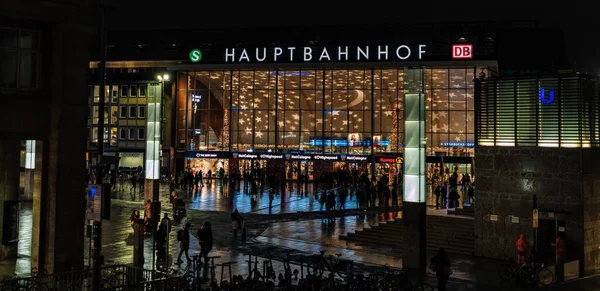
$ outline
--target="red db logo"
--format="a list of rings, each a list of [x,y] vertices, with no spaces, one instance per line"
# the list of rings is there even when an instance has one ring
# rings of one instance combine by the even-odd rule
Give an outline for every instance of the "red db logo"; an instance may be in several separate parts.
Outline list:
[[[452,58],[455,59],[472,59],[473,55],[473,45],[471,44],[454,44],[456,45],[452,45]]]

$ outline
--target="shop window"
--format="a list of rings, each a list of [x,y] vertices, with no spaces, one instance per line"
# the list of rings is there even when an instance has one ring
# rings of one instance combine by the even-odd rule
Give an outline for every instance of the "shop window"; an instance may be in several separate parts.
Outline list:
[[[136,138],[136,128],[128,128],[128,139],[131,140],[135,140]]]
[[[129,118],[136,118],[136,114],[137,108],[136,106],[129,106]]]
[[[119,134],[119,140],[126,140],[128,137],[128,132],[127,128],[122,127],[121,129],[120,127]]]
[[[123,105],[121,107],[120,105],[119,114],[119,118],[127,118],[127,106]]]
[[[143,119],[146,118],[146,106],[138,106],[138,114],[137,118]]]
[[[120,96],[123,97],[127,97],[128,95],[129,87],[126,85],[121,85],[121,92]]]
[[[92,123],[94,124],[98,124],[99,114],[99,107],[97,106],[93,106],[92,111]]]
[[[143,127],[139,127],[137,130],[138,135],[137,138],[139,140],[144,140],[145,138],[145,128]]]
[[[130,88],[130,92],[129,97],[137,97],[137,92],[138,94],[137,90],[139,88],[135,85],[131,85]]]
[[[145,85],[139,85],[139,97],[144,97],[146,96],[147,86],[147,85],[143,84]]]

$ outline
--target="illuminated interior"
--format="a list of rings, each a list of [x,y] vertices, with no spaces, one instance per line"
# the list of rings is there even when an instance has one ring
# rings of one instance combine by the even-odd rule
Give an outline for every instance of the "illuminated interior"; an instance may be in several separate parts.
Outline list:
[[[347,70],[343,69],[283,70],[250,70],[179,72],[177,82],[177,149],[181,151],[200,150],[247,151],[297,151],[351,154],[367,154],[403,151],[404,123],[403,119],[404,77],[403,69],[369,69]],[[470,67],[456,68],[430,68],[425,70],[426,130],[427,155],[472,156],[475,142],[474,98],[473,83],[475,68]]]

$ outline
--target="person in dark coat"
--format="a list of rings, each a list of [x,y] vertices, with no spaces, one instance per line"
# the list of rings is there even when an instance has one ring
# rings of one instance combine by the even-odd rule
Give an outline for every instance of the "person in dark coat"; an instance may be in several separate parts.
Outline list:
[[[190,232],[190,224],[189,222],[185,224],[181,237],[180,244],[180,250],[177,261],[177,264],[181,264],[183,262],[181,259],[182,254],[185,253],[186,257],[188,261],[192,261],[191,260],[188,253],[189,247],[190,235],[189,230]]]
[[[205,259],[204,260],[204,264],[208,264],[208,254],[211,250],[213,246],[213,235],[210,222],[206,221],[203,226],[199,229],[197,234],[199,242],[201,248],[200,257]]]
[[[448,280],[451,273],[451,268],[450,270],[451,264],[449,258],[444,248],[440,248],[436,256],[431,259],[431,263],[430,268],[435,272],[438,279],[438,286],[437,291],[445,291]]]

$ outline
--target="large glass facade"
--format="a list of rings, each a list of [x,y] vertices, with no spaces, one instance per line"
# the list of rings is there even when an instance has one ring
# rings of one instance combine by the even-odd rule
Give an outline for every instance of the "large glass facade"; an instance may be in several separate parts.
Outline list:
[[[403,119],[404,69],[282,69],[230,70],[187,72],[179,72],[177,83],[177,150],[182,151],[234,151],[238,152],[259,151],[285,152],[296,151],[320,153],[361,154],[397,153],[403,151],[404,123]],[[474,102],[473,81],[476,68],[472,67],[455,68],[429,68],[425,69],[427,154],[431,156],[464,156],[473,154],[474,139]]]

